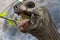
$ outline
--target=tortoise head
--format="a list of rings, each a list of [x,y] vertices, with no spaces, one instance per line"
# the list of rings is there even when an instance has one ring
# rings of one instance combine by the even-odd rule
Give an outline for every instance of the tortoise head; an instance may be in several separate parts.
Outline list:
[[[14,7],[15,13],[19,14],[19,16],[22,12],[24,15],[28,15],[30,20],[30,21],[26,23],[23,27],[20,27],[20,31],[24,32],[28,32],[38,27],[40,21],[41,15],[38,13],[40,13],[40,9],[43,9],[39,7],[41,6],[36,5],[38,4],[36,3],[35,2],[31,0],[32,1],[28,0],[26,0],[22,3],[17,3]],[[42,12],[42,11],[41,10],[41,12]]]

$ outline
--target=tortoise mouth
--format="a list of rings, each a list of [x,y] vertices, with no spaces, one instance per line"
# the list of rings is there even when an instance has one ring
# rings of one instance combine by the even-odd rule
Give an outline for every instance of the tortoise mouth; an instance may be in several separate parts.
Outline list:
[[[36,16],[38,15],[36,13],[25,10],[19,12],[22,13],[22,12],[26,15],[30,16],[31,18],[32,14]]]
[[[29,28],[31,24],[33,24],[32,20],[38,15],[34,14],[34,12],[30,12],[25,10],[23,11],[22,11],[18,14],[23,17],[21,19],[23,20],[20,20],[25,22],[21,22],[23,23],[19,26],[19,28],[21,32],[25,32],[27,29],[28,26]],[[26,20],[29,19],[28,21]]]

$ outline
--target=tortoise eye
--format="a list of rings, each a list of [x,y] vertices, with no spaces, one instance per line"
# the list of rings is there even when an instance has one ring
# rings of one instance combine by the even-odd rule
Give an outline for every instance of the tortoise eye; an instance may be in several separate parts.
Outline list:
[[[35,7],[35,3],[31,1],[29,2],[28,2],[26,6],[28,7],[26,8],[34,8]]]

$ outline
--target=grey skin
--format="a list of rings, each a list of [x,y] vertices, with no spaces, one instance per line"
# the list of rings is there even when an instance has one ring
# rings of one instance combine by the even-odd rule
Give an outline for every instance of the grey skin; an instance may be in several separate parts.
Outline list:
[[[32,17],[31,20],[33,23],[32,25],[32,23],[21,32],[26,32],[30,33],[34,36],[39,40],[60,40],[58,32],[56,27],[52,20],[48,10],[46,8],[42,7],[41,7],[35,2],[31,0],[32,1],[28,0],[25,0],[22,4],[21,3],[19,7],[17,6],[16,10],[15,8],[17,14],[18,12],[17,13],[18,8],[22,11],[27,11],[30,16],[32,16],[32,14],[35,14],[35,16],[32,20]],[[31,3],[31,1],[35,3],[35,7],[30,8],[26,6],[30,1]],[[19,10],[19,12],[20,12],[20,11]]]

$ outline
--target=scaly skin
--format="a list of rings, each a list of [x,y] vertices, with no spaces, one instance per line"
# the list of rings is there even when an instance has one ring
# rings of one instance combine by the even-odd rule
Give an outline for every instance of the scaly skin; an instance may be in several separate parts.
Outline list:
[[[26,4],[31,1],[26,0],[16,9],[20,8],[20,10],[24,11],[25,10],[30,12],[34,12],[32,13],[37,15],[35,18],[37,19],[32,19],[34,23],[35,20],[35,23],[34,24],[30,24],[30,25],[24,28],[25,29],[20,31],[24,32],[25,31],[30,33],[34,36],[39,40],[60,40],[58,32],[55,25],[52,20],[48,10],[46,8],[42,7],[41,7],[35,2],[35,7],[33,8],[27,8]],[[33,2],[34,2],[34,1],[30,0]],[[29,12],[28,14],[30,14]]]

